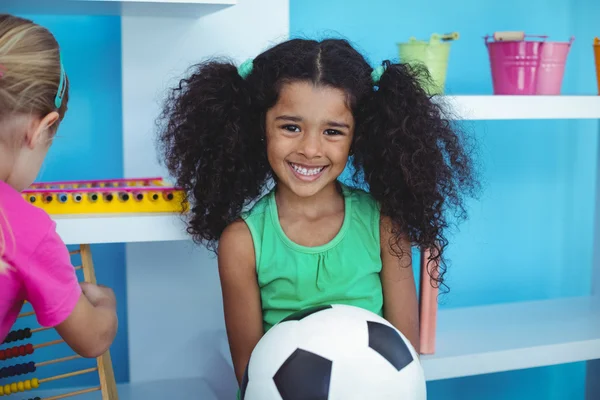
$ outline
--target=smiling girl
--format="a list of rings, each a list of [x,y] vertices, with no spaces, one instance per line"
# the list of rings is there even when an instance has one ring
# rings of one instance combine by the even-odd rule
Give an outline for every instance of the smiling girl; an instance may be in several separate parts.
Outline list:
[[[192,206],[188,230],[196,241],[217,248],[227,331],[237,379],[241,381],[252,350],[266,331],[289,314],[310,306],[335,303],[359,306],[384,317],[401,331],[419,352],[418,305],[411,256],[411,246],[433,248],[434,261],[440,262],[439,276],[430,271],[433,286],[444,282],[447,215],[466,217],[463,197],[475,193],[474,169],[463,137],[442,116],[441,109],[427,96],[417,77],[421,75],[408,66],[385,61],[375,69],[345,40],[318,41],[293,39],[273,47],[237,68],[229,62],[210,61],[201,64],[171,92],[165,106],[160,140],[168,168],[187,193]],[[354,186],[338,180],[349,162],[354,170]]]

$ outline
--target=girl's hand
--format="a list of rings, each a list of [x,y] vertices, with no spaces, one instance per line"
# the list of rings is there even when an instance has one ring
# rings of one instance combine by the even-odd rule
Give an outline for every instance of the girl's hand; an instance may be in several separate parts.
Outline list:
[[[116,298],[112,289],[102,285],[98,285],[85,282],[80,283],[83,293],[89,301],[94,307],[98,306],[102,306],[116,308]]]
[[[74,309],[67,319],[56,327],[56,331],[73,350],[81,356],[90,358],[99,356],[108,350],[114,339],[118,328],[118,320],[116,312],[116,300],[113,291],[107,287],[89,283],[80,283],[82,293]]]

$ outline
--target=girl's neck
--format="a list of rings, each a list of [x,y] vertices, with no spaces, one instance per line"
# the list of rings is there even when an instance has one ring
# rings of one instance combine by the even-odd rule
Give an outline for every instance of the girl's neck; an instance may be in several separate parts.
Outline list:
[[[314,195],[310,197],[300,197],[295,194],[288,188],[282,185],[277,186],[275,194],[275,198],[280,216],[285,215],[296,215],[305,217],[311,219],[319,218],[320,216],[330,214],[339,211],[340,206],[344,208],[344,202],[339,183],[335,181],[330,184]]]

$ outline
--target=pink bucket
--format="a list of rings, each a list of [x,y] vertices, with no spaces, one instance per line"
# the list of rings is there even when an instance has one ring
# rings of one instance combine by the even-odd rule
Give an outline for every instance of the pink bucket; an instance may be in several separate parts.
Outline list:
[[[574,38],[567,42],[545,42],[546,36],[527,35],[517,32],[502,33],[498,32],[494,36],[495,41],[489,42],[489,36],[485,36],[485,43],[488,49],[490,60],[494,94],[501,95],[556,95],[560,94],[568,54]],[[541,38],[537,41],[532,40],[528,41],[524,40],[525,36]]]

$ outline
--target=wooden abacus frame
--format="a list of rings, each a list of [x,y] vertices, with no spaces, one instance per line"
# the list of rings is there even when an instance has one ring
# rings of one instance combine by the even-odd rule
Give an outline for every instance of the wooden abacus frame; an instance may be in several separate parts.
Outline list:
[[[45,398],[34,397],[38,400],[57,400],[97,391],[101,393],[101,400],[118,400],[118,395],[110,353],[109,350],[95,359],[96,367],[89,368],[64,374],[41,379],[33,378],[26,381],[14,382],[0,386],[0,397],[35,389],[42,383],[89,373],[97,371],[99,378],[99,386],[70,392]],[[78,250],[71,251],[70,255],[81,254],[81,266],[74,266],[76,270],[81,269],[83,273],[83,281],[97,284],[91,250],[89,244],[80,244]],[[7,358],[3,353],[0,359],[4,360],[32,353],[35,349],[50,346],[65,342],[61,339],[35,345],[23,345],[11,348]],[[29,362],[36,367],[73,360],[82,357],[75,355],[38,363]],[[50,329],[41,327],[34,329],[27,329],[26,335],[21,335],[14,341],[29,337],[34,333]],[[35,315],[33,311],[19,314],[19,318]],[[4,348],[3,352],[8,351]]]

